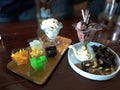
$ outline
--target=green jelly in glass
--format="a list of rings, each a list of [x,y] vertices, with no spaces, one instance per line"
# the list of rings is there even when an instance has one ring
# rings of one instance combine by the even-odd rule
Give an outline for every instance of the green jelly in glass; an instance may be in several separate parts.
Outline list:
[[[42,70],[45,68],[47,60],[46,56],[40,56],[38,57],[30,58],[30,63],[32,67],[35,71]]]

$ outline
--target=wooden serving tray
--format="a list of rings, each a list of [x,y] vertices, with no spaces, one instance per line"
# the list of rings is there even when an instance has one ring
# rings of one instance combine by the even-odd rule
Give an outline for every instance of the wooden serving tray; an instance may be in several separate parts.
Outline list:
[[[50,76],[60,60],[62,56],[65,52],[70,44],[71,44],[72,40],[64,37],[58,36],[57,35],[57,39],[61,42],[60,43],[57,47],[58,52],[56,56],[52,58],[47,58],[48,62],[47,60],[47,64],[44,70],[38,71],[35,72],[30,65],[31,64],[17,66],[15,62],[14,61],[10,61],[7,65],[7,67],[8,69],[16,74],[17,74],[25,78],[26,79],[31,81],[39,85],[40,85],[44,84],[47,80],[49,76]]]

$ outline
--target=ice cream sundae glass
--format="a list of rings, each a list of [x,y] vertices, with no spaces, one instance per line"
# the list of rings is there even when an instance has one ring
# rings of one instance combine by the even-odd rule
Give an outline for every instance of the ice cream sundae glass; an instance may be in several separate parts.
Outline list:
[[[47,35],[48,40],[46,41],[51,42],[56,42],[56,38],[59,33],[60,30],[63,26],[61,22],[58,22],[58,20],[54,18],[49,18],[44,20],[43,20],[41,24],[41,28],[45,33],[46,37]],[[59,42],[58,40],[57,43]]]
[[[56,39],[57,35],[58,35],[60,30],[63,26],[62,23],[57,20],[58,19],[53,18],[50,18],[43,20],[40,26],[41,26],[41,28],[44,32],[47,37],[47,40],[45,37],[44,39],[43,43],[44,41],[44,47],[48,58],[49,57],[53,57],[57,55],[57,46],[60,42],[60,41]]]
[[[78,37],[80,42],[83,43],[89,41],[89,38],[88,38],[90,31],[90,29],[88,29],[86,24],[85,24],[81,21],[79,21],[76,26],[75,28],[77,32]]]

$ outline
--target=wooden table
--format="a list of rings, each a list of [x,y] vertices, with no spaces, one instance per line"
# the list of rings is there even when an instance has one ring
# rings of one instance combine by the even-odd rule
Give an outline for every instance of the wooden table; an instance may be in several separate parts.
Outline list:
[[[67,51],[65,53],[54,71],[45,84],[41,85],[37,85],[15,74],[6,68],[6,65],[11,61],[10,54],[11,50],[15,48],[20,48],[28,46],[28,44],[27,40],[33,38],[37,37],[37,22],[35,21],[31,21],[27,22],[23,22],[7,23],[1,23],[0,26],[0,33],[3,39],[4,43],[4,47],[0,49],[0,89],[8,90],[12,90],[16,89],[21,90],[45,90],[118,90],[120,87],[120,73],[118,73],[118,75],[112,79],[105,81],[95,81],[87,79],[75,73],[69,65],[67,55],[68,54]],[[120,45],[118,41],[112,41],[112,37],[114,29],[104,29],[101,31],[96,32],[95,37],[94,35],[93,41],[101,43],[108,46],[114,50],[120,57]],[[79,19],[69,19],[67,20],[61,20],[64,26],[61,30],[59,35],[64,37],[72,39],[72,44],[79,42],[76,31],[75,30],[71,25],[74,23],[79,21]],[[118,39],[120,40],[120,36]]]

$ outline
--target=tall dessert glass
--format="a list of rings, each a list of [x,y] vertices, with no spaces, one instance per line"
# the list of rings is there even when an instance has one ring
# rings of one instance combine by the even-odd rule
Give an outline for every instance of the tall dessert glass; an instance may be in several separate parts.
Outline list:
[[[56,43],[57,44],[61,42],[57,41],[56,42],[56,38],[60,31],[63,26],[61,22],[58,22],[58,20],[53,18],[47,18],[49,19],[45,19],[41,24],[41,28],[44,32],[47,37],[47,42],[50,43]]]
[[[88,37],[90,32],[90,29],[87,28],[87,25],[80,21],[80,23],[79,21],[75,27],[75,29],[76,29],[79,40],[81,43],[85,43],[90,41],[90,37]]]
[[[61,42],[55,38],[58,36],[58,35],[60,31],[63,26],[61,22],[58,22],[58,20],[54,18],[47,18],[49,19],[45,19],[41,24],[41,28],[44,32],[47,37],[47,40],[45,37],[44,43],[45,45],[44,46],[48,57],[52,57],[56,56],[57,52],[57,48],[55,47]]]

